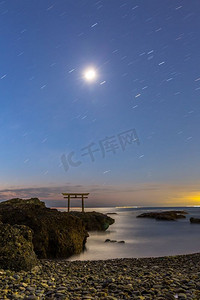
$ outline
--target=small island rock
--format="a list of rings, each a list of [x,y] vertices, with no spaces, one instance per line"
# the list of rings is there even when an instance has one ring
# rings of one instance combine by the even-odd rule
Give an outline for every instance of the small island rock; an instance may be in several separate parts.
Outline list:
[[[191,217],[190,219],[190,223],[200,224],[200,218],[195,218]]]
[[[105,242],[106,243],[112,241],[110,239],[106,239]]]
[[[188,213],[184,211],[164,211],[162,212],[151,212],[143,213],[137,216],[137,218],[152,218],[158,220],[174,221],[178,219],[187,218],[184,216]]]

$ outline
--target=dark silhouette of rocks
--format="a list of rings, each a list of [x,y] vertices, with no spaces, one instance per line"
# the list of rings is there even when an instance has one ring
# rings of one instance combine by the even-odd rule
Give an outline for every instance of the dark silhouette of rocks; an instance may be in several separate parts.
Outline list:
[[[20,225],[25,225],[33,230],[33,243],[35,252],[39,258],[66,258],[74,254],[78,254],[83,250],[88,234],[81,219],[77,217],[64,212],[60,212],[54,209],[47,208],[43,202],[36,198],[33,198],[26,200],[16,198],[0,203],[0,219],[3,223],[7,223],[13,225],[17,224]]]
[[[191,217],[190,219],[190,223],[200,224],[200,218],[195,218]]]
[[[106,239],[105,242],[106,243],[112,241],[110,239]]]
[[[40,264],[33,249],[32,238],[32,231],[29,227],[22,225],[16,225],[12,226],[9,224],[2,224],[1,222],[0,227],[0,268],[5,269],[9,269],[17,271],[22,271],[20,270],[29,271],[36,266]]]
[[[111,225],[115,222],[115,220],[108,216],[104,214],[93,211],[94,212],[84,212],[86,213],[72,211],[69,214],[80,218],[83,222],[86,228],[86,230],[91,231],[104,231]]]
[[[103,242],[108,243],[120,243],[121,244],[126,242],[122,240],[122,241],[113,240],[107,239]]]
[[[117,243],[117,240],[113,240],[107,239],[106,238],[105,243],[109,243],[107,242],[112,243]]]
[[[174,221],[178,219],[182,219],[187,217],[184,215],[188,213],[184,211],[165,211],[161,212],[151,212],[143,213],[137,216],[137,218],[152,218],[158,220]]]
[[[38,258],[66,258],[72,255],[81,253],[84,248],[88,235],[89,237],[87,230],[106,230],[110,225],[114,223],[114,220],[106,215],[95,212],[89,212],[85,213],[77,212],[61,212],[55,209],[51,209],[46,207],[44,202],[41,201],[37,198],[33,198],[25,200],[16,198],[0,203],[0,220],[3,224],[18,225],[24,225],[28,227],[28,230],[33,232],[33,237],[32,241],[34,250]],[[29,249],[30,255],[33,257],[31,250],[31,239],[29,239],[26,244],[24,240],[24,245],[27,245],[27,249]],[[13,228],[8,226],[4,228]],[[28,246],[29,241],[30,245]]]

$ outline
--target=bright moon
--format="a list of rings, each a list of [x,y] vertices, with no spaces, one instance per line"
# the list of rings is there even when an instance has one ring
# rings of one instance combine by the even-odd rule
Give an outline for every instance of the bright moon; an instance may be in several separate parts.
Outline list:
[[[87,69],[84,73],[84,77],[86,81],[91,82],[95,80],[97,76],[96,71],[94,69],[90,68],[91,69]]]

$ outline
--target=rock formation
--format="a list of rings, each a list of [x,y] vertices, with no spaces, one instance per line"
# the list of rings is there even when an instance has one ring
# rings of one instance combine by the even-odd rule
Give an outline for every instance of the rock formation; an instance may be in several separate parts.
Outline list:
[[[150,212],[144,213],[140,215],[136,216],[139,218],[153,218],[157,220],[162,220],[173,221],[179,219],[186,218],[184,215],[188,213],[184,211],[164,211],[162,212]]]
[[[85,245],[88,234],[81,219],[77,217],[64,212],[60,212],[54,209],[46,208],[45,203],[36,198],[33,198],[26,200],[16,198],[0,203],[0,219],[3,223],[7,223],[13,225],[17,224],[20,225],[25,225],[33,230],[33,240],[34,250],[38,257],[39,258],[66,258],[74,254],[80,253]]]
[[[108,216],[104,214],[96,212],[84,212],[86,213],[79,212],[75,212],[73,211],[69,214],[78,217],[82,220],[86,228],[86,230],[91,231],[104,231],[111,225],[115,222],[115,220]]]
[[[193,223],[200,224],[200,218],[195,218],[191,217],[190,219],[190,223]]]
[[[9,224],[2,224],[1,222],[0,227],[0,268],[5,269],[9,269],[17,271],[23,270],[28,271],[34,267],[39,264],[37,258],[33,249],[32,238],[32,230],[26,226],[22,225],[16,225],[12,226]]]
[[[24,225],[29,227],[30,232],[33,231],[33,242],[34,250],[38,258],[66,258],[72,255],[81,253],[84,248],[88,236],[89,236],[87,231],[98,230],[106,230],[110,225],[114,223],[114,220],[106,215],[95,212],[88,212],[84,213],[78,212],[61,212],[55,209],[51,209],[46,207],[44,202],[41,201],[37,198],[33,198],[25,200],[16,198],[0,203],[0,221],[5,224],[16,225]]]

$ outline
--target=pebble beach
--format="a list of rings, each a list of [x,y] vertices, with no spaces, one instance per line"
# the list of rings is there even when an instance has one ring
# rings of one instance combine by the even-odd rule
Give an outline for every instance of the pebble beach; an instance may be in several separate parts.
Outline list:
[[[119,299],[139,299],[143,300],[152,299],[166,300],[181,299],[191,299],[200,300],[200,254],[187,255],[153,258],[138,258],[89,261],[46,260],[41,260],[41,267],[37,267],[30,272],[19,272],[0,270],[0,299],[24,299],[31,300],[44,299],[48,300],[53,299],[77,300],[82,299],[108,299],[112,300]]]

